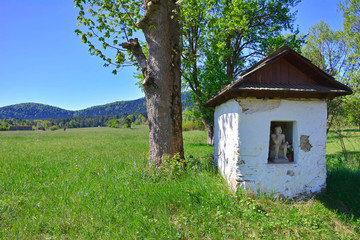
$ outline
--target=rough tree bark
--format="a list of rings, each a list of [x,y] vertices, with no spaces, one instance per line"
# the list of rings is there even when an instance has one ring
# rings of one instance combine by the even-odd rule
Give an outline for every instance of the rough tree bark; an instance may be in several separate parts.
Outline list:
[[[138,42],[137,39],[132,39],[121,46],[129,50],[135,57],[144,77],[143,83],[147,106],[147,110],[149,125],[149,160],[157,166],[161,164],[164,155],[173,155],[177,153],[183,158],[182,118],[181,89],[180,53],[179,49],[180,43],[179,26],[178,15],[174,12],[179,12],[175,0],[146,0],[144,2],[146,11],[144,17],[137,24],[143,31],[146,39],[148,59],[146,59]]]

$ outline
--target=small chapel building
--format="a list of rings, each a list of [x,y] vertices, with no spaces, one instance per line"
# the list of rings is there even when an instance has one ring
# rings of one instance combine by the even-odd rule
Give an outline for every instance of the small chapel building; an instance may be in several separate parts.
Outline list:
[[[251,191],[277,195],[281,194],[288,198],[296,198],[319,192],[326,187],[326,140],[327,106],[326,100],[353,93],[350,88],[337,81],[332,77],[314,65],[307,59],[286,46],[283,46],[243,73],[239,79],[227,86],[207,102],[206,106],[215,108],[215,126],[214,130],[215,162],[220,172],[234,189],[243,188]]]

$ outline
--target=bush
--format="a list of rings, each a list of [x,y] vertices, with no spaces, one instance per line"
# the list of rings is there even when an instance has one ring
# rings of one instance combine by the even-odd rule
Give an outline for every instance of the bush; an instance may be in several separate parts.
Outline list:
[[[204,125],[201,120],[197,120],[193,121],[190,121],[183,123],[183,131],[200,130],[204,130]]]
[[[155,167],[154,165],[150,164],[150,168],[147,170],[149,170],[147,174],[153,181],[168,180],[179,178],[186,172],[186,164],[184,159],[181,159],[179,154],[178,153],[173,156],[167,155],[163,157],[162,162],[159,167]]]
[[[140,125],[141,121],[140,123],[140,119],[136,119],[133,124],[136,125]]]
[[[173,156],[167,155],[163,157],[162,162],[159,167],[151,166],[148,172],[150,178],[154,181],[169,180],[178,179],[185,175],[186,173],[197,174],[201,172],[205,171],[209,173],[217,173],[217,169],[214,165],[214,160],[212,155],[207,156],[198,158],[194,158],[191,154],[185,159],[180,158],[180,156],[178,153]]]
[[[57,130],[59,128],[55,125],[54,125],[50,127],[50,130],[53,131]]]
[[[9,130],[7,127],[3,126],[0,125],[0,131],[5,131]]]
[[[195,129],[195,125],[194,122],[190,121],[189,121],[185,123],[183,123],[182,129],[183,127],[183,131],[190,131]]]
[[[194,125],[195,125],[195,129],[200,130],[204,130],[205,128],[205,127],[202,121],[200,120],[195,120]]]
[[[168,155],[164,157],[162,163],[160,167],[161,172],[167,177],[171,179],[180,177],[181,176],[185,173],[186,169],[186,163],[184,159],[181,159],[179,154],[177,153],[172,157]]]
[[[120,121],[117,119],[112,119],[108,121],[107,125],[108,127],[117,128],[119,125]]]

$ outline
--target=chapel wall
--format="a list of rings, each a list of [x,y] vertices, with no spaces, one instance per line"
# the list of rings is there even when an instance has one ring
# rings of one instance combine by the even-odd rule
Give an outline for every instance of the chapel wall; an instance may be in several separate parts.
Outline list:
[[[242,98],[236,100],[232,99],[217,107],[215,113],[215,156],[220,171],[231,185],[236,188],[250,189],[254,192],[260,191],[269,194],[281,194],[290,198],[321,191],[326,185],[326,119],[327,113],[326,102],[322,100],[307,100],[303,99],[289,100],[271,100]],[[292,122],[293,134],[294,162],[276,164],[268,162],[269,154],[269,146],[270,126],[272,121],[287,122]],[[235,122],[230,121],[235,118]]]
[[[214,116],[215,117],[214,128],[214,144],[215,150],[214,154],[215,164],[218,168],[220,172],[229,183],[234,182],[236,186],[236,178],[237,164],[239,157],[239,132],[240,116],[239,114],[241,111],[239,104],[234,100],[230,100],[225,103],[217,107],[216,108]]]

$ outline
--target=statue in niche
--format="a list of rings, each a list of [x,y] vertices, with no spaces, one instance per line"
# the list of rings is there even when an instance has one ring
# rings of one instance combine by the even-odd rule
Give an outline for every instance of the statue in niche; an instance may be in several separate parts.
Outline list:
[[[275,133],[271,134],[270,148],[270,160],[275,163],[284,163],[289,162],[289,161],[286,155],[287,154],[288,142],[286,142],[284,133],[283,135],[281,126],[277,126],[274,128],[274,132]]]

